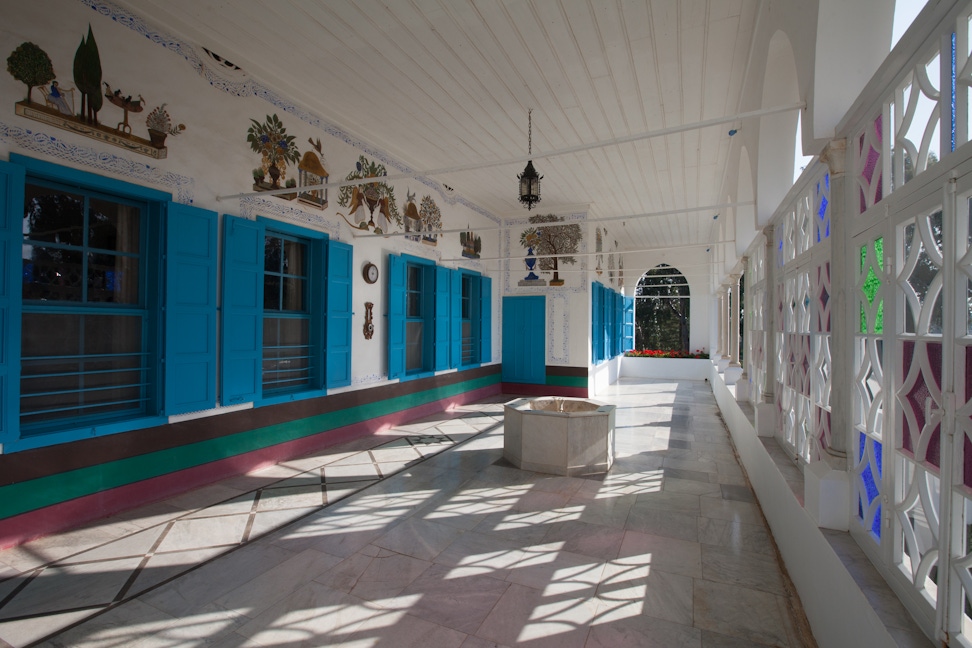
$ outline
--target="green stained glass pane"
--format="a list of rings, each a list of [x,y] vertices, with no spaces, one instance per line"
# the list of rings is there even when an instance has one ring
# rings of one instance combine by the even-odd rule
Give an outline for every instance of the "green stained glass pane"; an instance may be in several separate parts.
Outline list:
[[[869,304],[873,305],[878,292],[881,286],[881,280],[874,271],[873,265],[868,270],[862,289]]]
[[[884,304],[883,299],[879,302],[876,316],[874,328],[874,333],[879,334],[883,333],[883,308]]]
[[[874,241],[874,246],[875,256],[877,260],[879,268],[883,271],[883,236]]]
[[[867,333],[867,321],[866,312],[863,303],[860,308],[860,324],[859,333]]]

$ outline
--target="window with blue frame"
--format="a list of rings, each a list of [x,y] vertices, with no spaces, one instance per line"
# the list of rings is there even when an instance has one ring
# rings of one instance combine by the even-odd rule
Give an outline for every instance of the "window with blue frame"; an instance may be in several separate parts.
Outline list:
[[[69,418],[76,422],[124,417],[146,413],[155,396],[156,383],[150,378],[149,367],[155,351],[148,338],[151,303],[146,290],[146,281],[156,260],[147,260],[145,239],[147,204],[73,186],[29,179],[24,190],[22,257],[22,318],[20,396],[20,421],[23,432],[49,427]]]
[[[390,378],[412,378],[447,369],[473,367],[491,360],[490,319],[491,279],[473,271],[447,268],[417,257],[391,254],[389,258],[388,373]]]
[[[169,193],[11,153],[9,162],[0,162],[0,258],[5,264],[0,271],[0,442],[10,452],[157,425],[172,415],[212,408],[216,402],[216,213],[172,202]]]
[[[262,218],[255,221],[226,215],[224,219],[222,352],[222,403],[226,405],[322,394],[324,388],[350,385],[351,266],[352,252],[350,245],[328,240],[326,234]]]
[[[595,365],[617,356],[632,348],[633,334],[633,298],[627,298],[621,293],[594,281],[592,285],[592,317],[591,326],[592,360]]]
[[[264,237],[263,340],[263,357],[262,380],[264,394],[288,392],[307,388],[314,385],[319,369],[318,354],[311,342],[311,302],[308,295],[309,277],[309,241],[269,231]]]
[[[433,277],[429,266],[413,263],[406,263],[407,276],[406,305],[406,373],[428,372],[432,370],[432,344],[431,335],[434,325],[432,320],[433,310],[431,303],[432,290],[430,284]]]

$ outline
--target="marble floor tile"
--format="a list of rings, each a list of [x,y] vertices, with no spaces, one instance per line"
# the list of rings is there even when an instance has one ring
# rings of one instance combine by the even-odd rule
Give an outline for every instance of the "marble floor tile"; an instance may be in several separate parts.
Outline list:
[[[711,545],[718,545],[732,550],[737,553],[745,551],[775,556],[775,550],[769,533],[762,525],[758,525],[729,520],[700,517],[698,521],[699,525],[699,542]]]
[[[585,648],[701,648],[701,631],[697,628],[644,615],[632,613],[626,617],[597,622],[591,628]]]
[[[693,581],[691,577],[652,568],[643,576],[625,578],[620,576],[606,580],[597,587],[598,608],[597,615],[598,623],[606,623],[631,617],[641,615],[689,626],[693,625]]]
[[[376,466],[371,462],[370,457],[368,462],[359,463],[348,465],[335,465],[331,464],[324,467],[324,473],[325,479],[328,484],[343,482],[362,481],[379,479],[380,475]]]
[[[424,573],[425,570],[432,566],[431,562],[405,555],[395,554],[384,556],[375,556],[358,578],[350,593],[362,599],[380,602],[395,597]]]
[[[384,614],[367,619],[359,625],[357,630],[348,637],[347,645],[364,648],[369,647],[393,646],[397,648],[460,648],[469,636],[466,634],[414,616],[400,612],[396,614]]]
[[[786,594],[783,578],[774,556],[745,551],[741,552],[715,545],[702,545],[702,573],[706,580],[742,586],[768,592],[782,596]]]
[[[777,646],[788,646],[787,632],[776,595],[743,587],[704,580],[695,580],[694,587],[695,626],[704,630],[708,630],[756,642]]]
[[[704,497],[700,499],[701,505],[701,516],[710,518],[741,522],[749,524],[763,525],[763,517],[755,503]]]
[[[239,544],[243,537],[249,518],[246,514],[239,515],[192,519],[179,519],[172,523],[170,528],[158,548],[159,552],[177,551],[212,546],[234,546]]]
[[[536,589],[546,595],[568,595],[576,597],[592,597],[603,576],[605,563],[587,556],[576,554],[560,549],[549,549],[547,545],[539,545],[524,549],[524,559],[509,570],[506,580],[510,582]]]
[[[622,529],[574,520],[553,523],[543,539],[543,543],[562,543],[564,550],[605,561],[613,560],[617,557],[624,534]]]
[[[410,614],[468,634],[474,634],[488,614],[511,585],[506,581],[475,574],[454,575],[451,568],[445,565],[433,565],[402,592],[402,596],[412,602],[408,609]]]
[[[703,577],[702,546],[697,542],[649,534],[628,530],[624,534],[617,562],[626,565],[648,565],[655,569],[698,578]]]
[[[432,521],[410,518],[398,524],[384,534],[373,541],[374,545],[405,555],[424,560],[432,560],[464,532],[460,529]]]
[[[673,511],[649,509],[642,507],[633,506],[626,521],[625,529],[638,531],[649,534],[675,538],[696,542],[698,538],[698,518],[696,514]]]
[[[557,648],[583,648],[587,639],[589,625],[595,617],[597,605],[593,598],[573,596],[569,594],[549,595],[539,590],[513,583],[505,592],[479,627],[476,635],[502,644]]]

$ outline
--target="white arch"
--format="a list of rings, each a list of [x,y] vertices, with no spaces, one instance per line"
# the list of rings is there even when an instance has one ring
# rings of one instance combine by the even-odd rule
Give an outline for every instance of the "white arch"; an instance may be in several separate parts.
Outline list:
[[[774,212],[793,183],[794,148],[797,113],[793,111],[762,117],[760,121],[757,178],[757,223],[760,227],[768,223]],[[777,31],[772,37],[768,47],[763,86],[762,106],[767,107],[800,101],[796,65],[791,44],[784,31]]]
[[[817,139],[832,139],[837,125],[855,99],[886,57],[891,48],[892,28],[896,2],[884,0],[818,0],[817,34],[814,58],[813,123],[813,136]]]
[[[756,217],[755,206],[751,204],[738,205],[735,211],[735,230],[736,256],[741,258],[756,235]],[[740,151],[737,169],[736,201],[740,203],[752,203],[754,198],[752,168],[750,157],[744,145]]]

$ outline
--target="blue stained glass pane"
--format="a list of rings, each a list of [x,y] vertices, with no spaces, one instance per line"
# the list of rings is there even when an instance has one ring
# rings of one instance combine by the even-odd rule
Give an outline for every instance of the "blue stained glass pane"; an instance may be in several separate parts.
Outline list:
[[[872,524],[871,531],[876,537],[880,539],[881,535],[881,506],[879,505],[876,510],[874,519]]]
[[[826,197],[822,197],[821,200],[820,206],[818,210],[818,216],[821,220],[825,220],[828,205],[828,201]]]
[[[829,183],[829,173],[825,174],[824,179],[825,185],[829,193],[830,186]]]
[[[875,441],[873,442],[874,450],[875,462],[877,466],[878,470],[878,475],[881,479],[883,470],[882,455],[882,443]]]

